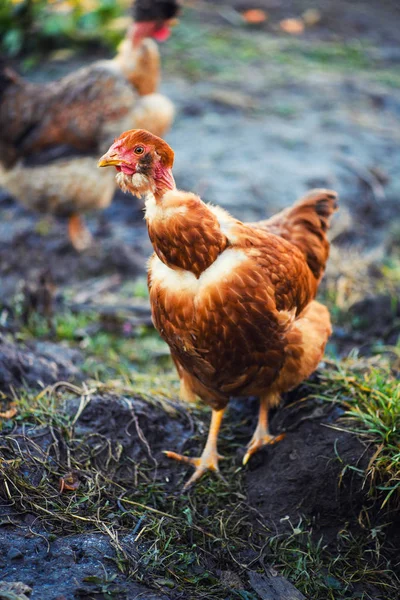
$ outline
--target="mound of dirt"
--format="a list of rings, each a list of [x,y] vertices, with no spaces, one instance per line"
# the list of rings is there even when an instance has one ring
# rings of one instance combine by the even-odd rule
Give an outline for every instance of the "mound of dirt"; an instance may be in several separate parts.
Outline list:
[[[121,449],[124,460],[115,465],[117,471],[113,475],[115,481],[129,488],[134,485],[134,464],[146,461],[156,468],[157,478],[162,478],[164,473],[168,475],[172,488],[176,479],[171,473],[171,463],[165,459],[162,451],[176,446],[177,440],[181,442],[189,437],[191,433],[190,425],[185,410],[176,405],[179,411],[169,417],[161,406],[147,402],[139,398],[124,398],[109,394],[93,397],[81,414],[75,425],[75,434],[77,438],[85,439],[88,444],[96,448],[96,468],[102,471],[106,470],[110,465],[109,457],[111,448],[111,454],[118,455],[117,446]],[[75,399],[68,402],[66,409],[69,414],[74,415],[79,407],[79,399]],[[176,477],[180,476],[179,472],[175,469]],[[171,405],[172,412],[175,405]],[[127,465],[126,457],[129,461]]]
[[[358,437],[348,432],[340,430],[340,409],[313,400],[290,405],[277,412],[272,420],[271,429],[274,433],[286,431],[285,439],[275,445],[264,448],[253,458],[246,478],[249,502],[263,515],[267,524],[278,532],[290,529],[290,522],[295,528],[304,514],[309,519],[315,532],[323,534],[325,541],[329,541],[348,521],[355,521],[367,500],[366,491],[362,487],[363,470],[367,467],[372,451],[361,443]]]
[[[77,365],[82,359],[80,352],[47,342],[39,342],[32,344],[32,348],[8,340],[0,334],[0,391],[7,393],[12,388],[17,388],[24,385],[36,388],[45,386],[61,380],[71,380],[79,377],[79,370]]]
[[[82,487],[93,480],[93,474],[97,473],[120,490],[131,490],[144,483],[142,478],[138,483],[136,465],[140,464],[149,481],[165,481],[165,492],[176,491],[181,486],[183,469],[161,456],[164,449],[199,445],[198,436],[193,437],[193,424],[185,407],[171,403],[165,404],[110,394],[97,394],[83,407],[79,398],[67,399],[63,411],[73,420],[80,411],[71,435],[65,437],[62,432],[46,425],[18,426],[0,440],[0,448],[6,467],[23,469],[24,478],[35,491],[44,480],[54,490],[58,490],[59,474],[70,471],[70,461],[86,467],[76,473]],[[264,516],[265,522],[273,530],[283,531],[290,526],[286,517],[296,526],[301,516],[305,515],[313,521],[315,531],[323,534],[325,542],[332,540],[344,523],[353,522],[366,499],[359,474],[351,467],[362,470],[366,467],[370,453],[354,435],[331,428],[343,412],[340,408],[314,400],[300,402],[308,388],[303,386],[288,397],[289,403],[277,411],[272,419],[271,428],[274,433],[286,431],[286,438],[278,444],[264,449],[252,458],[245,477],[249,504]],[[67,524],[58,529],[58,537],[50,524],[43,523],[27,506],[22,514],[16,514],[17,505],[5,507],[10,501],[5,494],[0,509],[0,577],[9,581],[21,581],[33,589],[31,600],[106,598],[108,590],[123,600],[142,598],[153,600],[183,599],[182,595],[158,595],[133,582],[118,571],[113,539],[101,533],[77,533]],[[226,421],[236,439],[250,440],[255,418],[245,418],[257,404],[251,400],[231,402]],[[136,534],[121,532],[118,540],[132,561],[140,564],[146,549],[133,542]],[[110,513],[107,517],[118,529],[124,516],[112,514],[115,499],[110,502]],[[119,499],[119,508],[124,508],[124,493]],[[108,498],[106,488],[102,486],[104,502]],[[226,443],[222,435],[221,446]]]

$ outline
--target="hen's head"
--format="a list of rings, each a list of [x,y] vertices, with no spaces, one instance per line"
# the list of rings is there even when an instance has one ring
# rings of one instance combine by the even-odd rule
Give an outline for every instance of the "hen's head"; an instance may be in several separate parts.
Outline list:
[[[134,46],[140,45],[141,41],[148,36],[160,42],[166,41],[170,34],[170,28],[175,22],[175,18],[179,12],[179,2],[176,0],[164,0],[155,2],[135,2],[133,6],[133,15],[134,21],[130,34],[131,39]]]
[[[170,36],[170,27],[171,21],[148,21],[136,23],[132,26],[130,33],[131,40],[134,47],[139,47],[144,38],[152,38],[159,42],[165,42]]]
[[[145,130],[136,129],[122,133],[113,143],[106,154],[102,156],[98,163],[98,167],[114,166],[118,172],[116,177],[116,181],[123,191],[141,196],[149,192],[160,198],[166,191],[175,188],[175,184],[172,173],[172,169],[174,158],[174,152],[165,141]]]

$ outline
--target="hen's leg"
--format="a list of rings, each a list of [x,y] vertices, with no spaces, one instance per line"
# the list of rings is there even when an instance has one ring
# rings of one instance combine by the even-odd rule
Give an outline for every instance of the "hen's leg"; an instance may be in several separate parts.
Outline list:
[[[78,214],[74,214],[70,216],[68,223],[68,232],[70,240],[74,248],[79,252],[80,252],[88,248],[92,243],[92,237],[89,231],[86,227],[82,218]]]
[[[217,447],[217,439],[225,409],[220,410],[218,411],[213,409],[210,427],[206,444],[200,458],[192,458],[169,451],[164,452],[168,458],[170,458],[193,465],[195,467],[195,471],[189,480],[188,480],[183,489],[186,490],[207,471],[210,470],[219,474],[218,460],[222,457],[218,454]]]
[[[182,401],[190,403],[194,403],[196,400],[196,395],[193,390],[192,379],[191,377],[176,358],[172,355],[173,360],[180,380],[180,391],[179,396]]]
[[[190,381],[188,379],[184,373],[180,380],[180,391],[179,396],[182,401],[190,403],[195,403],[196,401],[196,395],[193,391],[190,385]]]
[[[243,459],[243,465],[246,465],[251,456],[255,453],[262,447],[269,444],[273,444],[281,440],[286,434],[282,434],[275,436],[271,435],[268,428],[268,417],[269,407],[277,404],[276,397],[271,398],[271,395],[266,395],[261,397],[260,398],[260,403],[258,423],[252,438],[247,447],[247,451]]]

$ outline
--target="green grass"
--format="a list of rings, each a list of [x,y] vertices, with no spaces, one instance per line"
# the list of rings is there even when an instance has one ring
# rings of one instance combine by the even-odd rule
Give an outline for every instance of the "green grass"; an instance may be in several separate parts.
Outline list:
[[[322,387],[327,391],[317,396],[328,401],[338,402],[346,407],[346,414],[342,426],[353,432],[366,441],[376,445],[376,449],[364,477],[369,486],[369,492],[383,508],[388,503],[392,502],[397,510],[400,506],[400,383],[396,374],[392,373],[389,368],[375,367],[367,368],[367,361],[358,361],[358,367],[351,358],[347,362],[343,361],[337,364],[337,368],[324,371],[322,378]]]
[[[370,525],[368,515],[362,515],[363,529],[356,529],[349,523],[329,545],[322,541],[307,521],[292,524],[291,532],[278,535],[265,526],[263,517],[247,503],[244,473],[232,452],[232,427],[226,422],[221,432],[220,450],[227,458],[222,467],[229,486],[212,476],[203,479],[189,496],[176,493],[163,476],[158,476],[153,462],[145,456],[134,465],[120,445],[95,432],[96,445],[91,436],[76,436],[76,418],[63,409],[73,396],[89,399],[100,394],[129,397],[141,396],[152,407],[166,411],[166,419],[177,418],[176,400],[178,383],[164,345],[153,332],[142,328],[132,338],[104,330],[96,314],[75,315],[67,310],[57,315],[55,339],[81,349],[85,358],[83,367],[89,378],[84,388],[68,386],[36,393],[29,391],[17,393],[18,415],[11,421],[3,422],[3,435],[10,434],[14,425],[26,427],[18,445],[10,445],[0,464],[4,496],[19,511],[29,512],[51,527],[52,536],[94,532],[108,536],[117,553],[113,563],[121,573],[160,591],[182,593],[193,599],[238,600],[259,600],[248,584],[248,570],[262,570],[261,565],[267,564],[286,577],[308,598],[316,600],[374,599],[377,588],[387,598],[394,597],[398,584],[384,542],[385,529]],[[399,438],[400,388],[389,368],[359,359],[349,359],[323,370],[314,394],[327,402],[338,402],[348,410],[337,426],[349,429],[377,448],[366,473],[360,473],[360,486],[364,478],[370,511],[398,508],[399,476]],[[59,493],[59,479],[69,471],[78,473],[81,484],[77,492]],[[198,407],[190,410],[196,432],[204,431],[210,419],[206,408]],[[51,451],[28,437],[31,426],[36,433],[52,431]],[[227,588],[220,578],[219,572],[231,571],[237,574],[244,587]],[[38,316],[23,332],[24,339],[44,332],[46,326]],[[132,553],[124,542],[124,536],[134,530],[140,553]],[[112,580],[93,582],[111,594]],[[204,435],[194,432],[193,439],[200,447]],[[32,474],[36,474],[36,484],[32,483]]]
[[[359,43],[317,43],[301,42],[291,42],[287,44],[286,51],[287,56],[301,60],[303,59],[310,65],[316,65],[330,69],[352,69],[363,70],[373,67],[373,62],[369,59],[366,51],[368,48],[363,46]]]
[[[19,414],[15,421],[16,425],[24,423],[26,427],[35,426],[35,431],[52,429],[54,437],[50,462],[46,451],[27,436],[21,435],[15,452],[3,452],[6,457],[0,464],[4,493],[16,509],[31,512],[43,520],[51,522],[53,535],[81,532],[90,530],[108,535],[116,549],[118,568],[124,573],[146,583],[151,579],[154,588],[183,588],[202,595],[193,597],[224,598],[226,593],[222,590],[216,575],[202,565],[204,557],[213,556],[215,560],[229,561],[229,551],[248,548],[252,525],[243,518],[246,512],[240,483],[231,467],[231,488],[214,479],[202,482],[188,504],[187,497],[174,495],[162,480],[155,480],[154,464],[145,458],[138,466],[134,487],[126,474],[132,472],[132,466],[126,456],[122,456],[118,447],[111,447],[101,435],[96,434],[96,453],[90,439],[78,439],[74,432],[75,418],[64,415],[61,409],[62,403],[70,394],[57,394],[50,389],[39,394],[21,394],[18,399]],[[68,469],[79,473],[82,484],[75,494],[59,494],[59,478],[65,474],[67,466],[58,458],[60,448],[68,448]],[[141,549],[139,560],[131,556],[117,538],[132,531],[133,527]],[[103,450],[109,452],[100,470],[97,457]],[[42,472],[39,483],[33,485],[28,474]],[[6,423],[2,432],[6,434],[12,423]],[[233,514],[241,514],[242,521],[233,520]],[[75,389],[77,395],[85,390]]]
[[[380,560],[379,553],[381,540],[383,535],[382,531],[371,531],[369,536],[363,535],[354,536],[345,526],[339,534],[333,545],[329,548],[320,540],[316,541],[305,524],[301,524],[290,534],[271,538],[270,543],[271,552],[279,558],[276,567],[300,589],[307,598],[317,599],[336,600],[344,598],[361,598],[366,599],[375,597],[373,588],[378,589],[383,593],[385,598],[394,598],[398,588],[396,578],[393,578],[392,565]],[[364,589],[362,593],[359,588],[360,583]],[[370,585],[370,592],[366,591]]]

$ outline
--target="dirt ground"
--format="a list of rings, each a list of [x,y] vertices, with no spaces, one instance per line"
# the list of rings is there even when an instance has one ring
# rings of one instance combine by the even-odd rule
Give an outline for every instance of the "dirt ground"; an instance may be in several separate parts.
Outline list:
[[[5,420],[0,435],[0,462],[6,475],[0,485],[0,581],[26,583],[30,600],[117,599],[180,600],[200,597],[251,600],[289,598],[256,585],[257,568],[275,564],[271,548],[266,549],[265,531],[279,538],[293,531],[310,531],[309,542],[334,553],[366,529],[364,517],[371,500],[361,480],[375,449],[340,426],[343,409],[313,397],[319,375],[288,396],[272,418],[272,432],[286,432],[283,442],[258,452],[245,471],[240,468],[242,455],[256,423],[256,399],[232,401],[221,436],[222,473],[227,472],[228,486],[212,478],[182,499],[179,492],[186,473],[182,467],[166,461],[162,450],[199,452],[206,434],[208,413],[178,404],[175,378],[168,397],[161,401],[154,391],[170,368],[164,346],[152,347],[151,361],[163,367],[147,395],[138,394],[132,386],[117,392],[108,370],[97,345],[93,368],[86,339],[93,335],[104,348],[103,332],[118,332],[123,342],[145,347],[140,324],[149,320],[147,300],[136,293],[145,272],[145,261],[151,250],[139,203],[119,192],[106,212],[88,217],[95,246],[80,256],[68,246],[64,222],[31,214],[4,193],[0,197],[0,400],[5,411],[17,397],[23,403],[16,421]],[[317,2],[322,19],[298,38],[279,32],[280,19],[299,16],[310,7],[305,1],[224,2],[203,2],[185,12],[171,40],[162,47],[164,75],[161,90],[174,101],[178,115],[167,139],[176,152],[175,175],[178,187],[198,193],[244,220],[258,220],[290,204],[311,187],[329,187],[339,191],[341,209],[332,229],[333,259],[322,294],[328,299],[333,283],[346,281],[350,270],[357,272],[350,290],[345,286],[329,352],[337,358],[355,349],[369,356],[374,345],[396,345],[400,329],[399,304],[393,305],[393,291],[375,267],[400,247],[399,205],[400,79],[399,7],[396,2]],[[35,287],[40,275],[49,272],[56,287],[55,313],[73,312],[73,333],[32,335],[32,321],[23,323],[27,285]],[[183,549],[176,566],[164,568],[153,548],[166,543],[152,516],[172,524],[184,513],[189,531],[167,530],[172,539],[177,536],[190,557],[180,572]],[[374,585],[366,575],[345,590],[327,576],[326,598],[397,599],[398,592]],[[377,510],[368,516],[377,534],[372,544],[384,543],[388,566],[400,547],[398,517]],[[207,534],[209,522],[219,517],[220,508],[214,512],[207,487],[226,497],[227,508],[238,520],[232,530],[241,542],[223,532]],[[82,489],[92,490],[78,499],[59,493],[59,478],[69,472],[77,474]],[[259,7],[269,12],[266,24],[253,28],[240,25],[237,11]],[[52,410],[46,423],[40,396],[32,414],[27,409],[40,390],[61,381],[68,383],[50,393]],[[34,80],[73,69],[75,64],[52,61],[30,75]],[[146,363],[139,357],[128,364],[133,373],[146,373]],[[142,507],[143,515],[133,517],[123,496]],[[98,320],[81,324],[79,313],[91,310]],[[211,590],[196,596],[198,581],[205,581]],[[92,492],[100,498],[98,513],[91,512]],[[116,346],[112,378],[120,376]],[[379,293],[368,289],[368,279],[376,281]],[[194,530],[191,514],[201,515]],[[306,597],[292,588],[292,598]]]

